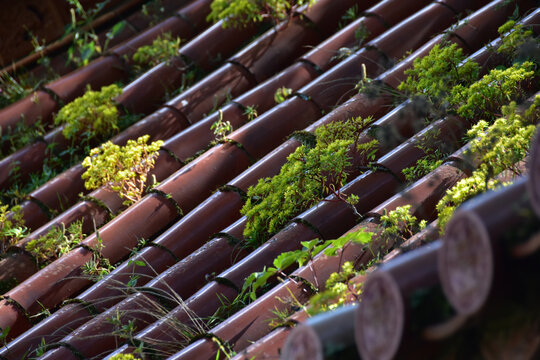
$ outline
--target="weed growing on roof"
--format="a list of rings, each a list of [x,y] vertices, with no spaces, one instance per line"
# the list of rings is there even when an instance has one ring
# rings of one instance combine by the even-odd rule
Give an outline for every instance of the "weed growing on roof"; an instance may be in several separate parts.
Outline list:
[[[132,59],[136,65],[135,68],[136,73],[140,74],[153,67],[163,62],[168,63],[171,58],[178,55],[181,40],[177,37],[173,38],[170,32],[159,35],[152,43],[153,44],[140,47],[133,55]]]
[[[450,155],[445,142],[439,140],[440,136],[440,129],[433,130],[426,132],[422,137],[416,147],[424,152],[425,155],[417,161],[415,165],[404,169],[402,171],[407,181],[410,182],[414,181],[426,175],[441,165],[446,157]]]
[[[354,268],[354,264],[348,261],[343,264],[340,271],[332,273],[326,281],[324,290],[319,292],[310,298],[307,310],[308,314],[312,316],[324,312],[333,310],[355,300],[359,300],[362,288],[361,283],[352,282],[351,280],[361,272]]]
[[[62,223],[58,226],[52,227],[48,233],[36,239],[32,240],[25,245],[25,250],[32,254],[42,266],[46,265],[66,253],[73,249],[73,247],[81,243],[85,236],[82,231],[82,221],[80,220],[74,222],[67,227]]]
[[[279,87],[276,91],[274,95],[274,101],[278,104],[282,103],[293,95],[293,89],[284,87]]]
[[[472,138],[470,151],[466,154],[471,158],[477,159],[478,165],[471,177],[462,180],[447,191],[445,196],[440,200],[437,206],[439,225],[442,231],[457,207],[464,202],[478,194],[501,185],[500,181],[494,178],[504,170],[509,169],[516,175],[521,175],[520,169],[514,165],[526,156],[536,126],[534,125],[538,120],[540,104],[540,96],[537,96],[534,102],[523,115],[518,114],[515,102],[502,108],[503,117],[498,119],[492,123],[481,121],[470,129],[467,134],[468,138]]]
[[[411,205],[405,205],[388,212],[384,211],[380,219],[381,232],[379,236],[387,242],[385,243],[401,244],[406,239],[425,228],[427,224],[426,220],[419,221],[416,217],[410,213],[411,209]]]
[[[63,107],[56,116],[54,121],[56,125],[65,125],[62,133],[66,138],[71,139],[86,132],[88,138],[94,137],[98,135],[106,135],[118,130],[118,110],[113,99],[122,93],[122,88],[115,84],[111,85],[102,87],[100,91],[94,91],[89,88],[85,94]]]
[[[211,7],[211,11],[207,18],[208,21],[216,22],[223,19],[223,27],[234,27],[238,28],[245,27],[251,23],[258,23],[268,18],[276,24],[281,21],[293,16],[298,9],[303,6],[309,6],[315,2],[314,0],[271,0],[267,1],[257,0],[213,0]]]
[[[357,301],[361,291],[361,283],[351,281],[354,277],[363,273],[362,269],[355,269],[353,262],[345,262],[341,268],[336,272],[332,273],[327,280],[324,289],[318,292],[310,298],[307,310],[308,314],[313,315],[323,312],[332,310],[347,303]],[[418,220],[415,216],[410,213],[411,209],[411,205],[405,205],[384,213],[380,219],[380,223],[375,234],[370,235],[369,241],[361,242],[371,251],[371,242],[376,239],[381,240],[385,243],[385,247],[387,251],[402,244],[404,240],[412,236],[426,227],[426,220]],[[365,268],[371,266],[371,264],[367,264]],[[357,232],[365,231],[362,229]]]
[[[161,140],[148,144],[149,135],[143,135],[136,140],[129,140],[125,146],[116,145],[109,141],[96,148],[92,149],[89,155],[83,160],[82,165],[86,170],[82,177],[85,181],[85,187],[90,190],[103,186],[118,193],[125,200],[124,204],[129,205],[138,201],[142,198],[146,186],[147,176],[150,171],[155,165],[155,160],[158,155],[158,151],[163,144]]]
[[[357,140],[361,132],[373,119],[369,118],[363,119],[359,117],[343,122],[336,122],[319,128],[315,131],[316,145],[312,148],[306,145],[299,146],[295,152],[288,156],[286,164],[281,168],[280,173],[272,178],[260,179],[257,185],[248,188],[248,200],[240,212],[247,217],[247,223],[244,232],[244,236],[248,244],[255,246],[262,243],[299,213],[332,194],[343,200],[348,198],[338,191],[347,182],[347,172],[351,170],[352,155],[358,152],[370,157],[376,147],[376,140],[366,144],[358,144]]]
[[[287,275],[291,268],[300,267],[310,263],[318,254],[323,253],[328,256],[337,256],[344,248],[350,244],[359,244],[366,245],[370,243],[373,234],[362,229],[345,235],[337,239],[324,241],[317,239],[301,242],[302,249],[282,253],[274,259],[272,267],[265,268],[261,271],[250,274],[246,279],[238,295],[230,304],[226,304],[219,309],[213,318],[224,319],[234,312],[255,300],[267,286],[271,279],[278,277],[282,279],[288,279],[292,281],[298,281],[298,279]],[[317,291],[319,287],[316,278],[316,284],[311,285],[313,291]]]
[[[11,129],[5,129],[0,126],[0,149],[4,149],[6,150],[0,151],[0,157],[6,156],[34,142],[46,134],[46,128],[40,119],[38,121],[30,125],[26,124],[23,120],[16,123],[15,128]]]
[[[247,106],[244,111],[243,114],[247,116],[248,117],[248,121],[251,121],[258,117],[257,106],[255,105],[251,106]]]
[[[20,240],[26,236],[28,232],[27,228],[24,224],[23,214],[20,206],[9,207],[9,205],[4,205],[0,204],[0,254],[4,254],[7,248],[16,244]]]
[[[120,33],[126,25],[126,21],[121,21],[115,24],[106,35],[105,43],[101,44],[98,36],[91,24],[103,10],[109,0],[96,3],[95,7],[87,10],[84,8],[79,0],[66,0],[71,6],[70,11],[71,19],[71,23],[67,25],[64,35],[73,34],[73,43],[69,48],[67,54],[68,55],[67,62],[71,62],[79,66],[86,66],[93,57],[103,54],[107,49],[110,40]]]
[[[227,135],[231,133],[233,130],[233,128],[230,122],[231,121],[223,121],[223,114],[222,110],[218,110],[219,115],[219,119],[211,125],[210,130],[212,130],[215,136],[215,140],[218,142],[226,141],[227,137]]]

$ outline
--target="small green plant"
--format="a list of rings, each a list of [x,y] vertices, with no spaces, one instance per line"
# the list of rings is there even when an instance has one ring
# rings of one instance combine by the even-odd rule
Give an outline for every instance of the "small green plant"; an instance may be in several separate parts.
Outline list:
[[[125,341],[130,341],[128,342],[133,343],[134,336],[136,332],[135,320],[128,320],[126,324],[123,323],[122,319],[125,314],[121,312],[117,309],[113,316],[109,317],[107,320],[110,324],[114,326],[114,330],[112,332],[113,335]],[[131,355],[131,356],[133,360],[133,355]]]
[[[82,177],[85,181],[85,187],[90,190],[103,186],[118,193],[121,197],[125,199],[124,204],[129,205],[138,201],[142,198],[146,186],[147,176],[150,171],[155,165],[155,160],[158,155],[158,151],[163,144],[161,140],[148,144],[149,135],[143,135],[136,140],[129,140],[125,146],[116,145],[109,141],[92,150],[82,163],[86,170]]]
[[[93,91],[89,89],[84,95],[76,99],[62,108],[56,116],[54,121],[56,125],[66,124],[62,133],[66,138],[71,139],[84,133],[89,138],[99,135],[107,135],[118,129],[118,111],[113,99],[122,93],[122,89],[116,84],[102,87],[100,91]]]
[[[142,73],[147,69],[151,68],[163,62],[168,62],[173,57],[178,55],[178,51],[180,47],[180,38],[173,38],[170,32],[159,35],[151,45],[142,46],[134,53],[132,58],[135,64],[135,71],[138,73]]]
[[[66,26],[64,37],[73,33],[73,42],[68,51],[67,63],[73,63],[77,66],[86,66],[91,59],[105,52],[108,47],[109,41],[122,31],[126,25],[126,21],[119,22],[113,26],[111,30],[107,32],[105,42],[101,45],[98,35],[95,30],[91,25],[92,23],[100,14],[109,1],[107,0],[97,3],[93,9],[85,9],[79,0],[66,0],[70,6],[71,23]]]
[[[253,106],[247,106],[244,111],[244,115],[247,115],[248,119],[248,121],[252,121],[259,116],[256,108],[256,105]]]
[[[300,7],[314,3],[314,0],[271,0],[267,1],[257,0],[214,0],[211,5],[211,11],[207,18],[208,21],[216,22],[223,19],[223,27],[244,27],[251,23],[261,22],[266,19],[270,19],[276,24],[281,21],[291,17]]]
[[[292,96],[293,92],[292,88],[281,87],[276,90],[276,91],[274,95],[274,101],[278,104],[282,103],[283,102]]]
[[[93,250],[91,259],[82,266],[82,274],[87,276],[91,281],[97,282],[102,279],[112,271],[114,270],[114,266],[112,266],[108,258],[103,257],[102,253],[105,246],[102,239],[99,234],[99,231],[96,231],[96,236],[97,240],[95,249]]]
[[[16,244],[16,243],[27,235],[28,230],[24,223],[22,208],[18,205],[10,208],[9,205],[4,205],[0,204],[0,254],[5,253],[6,249],[11,246]]]
[[[219,119],[212,124],[210,128],[214,132],[215,138],[217,142],[221,142],[226,141],[227,137],[227,135],[231,133],[233,131],[233,127],[229,121],[223,121],[223,114],[222,110],[218,110],[219,115]]]
[[[14,128],[10,129],[5,129],[0,127],[0,148],[4,148],[7,150],[3,153],[0,153],[2,157],[10,154],[18,150],[27,145],[31,144],[42,136],[44,136],[47,131],[41,120],[37,120],[34,124],[29,125],[22,121],[17,122]]]
[[[19,81],[12,77],[9,73],[5,72],[6,73],[0,73],[0,109],[26,96],[30,93],[32,89],[27,88]]]
[[[350,281],[351,279],[360,274],[360,271],[356,270],[353,263],[347,260],[343,265],[340,271],[332,273],[327,280],[325,286],[324,290],[319,292],[311,297],[307,309],[308,314],[312,316],[324,312],[333,310],[345,304],[354,300],[358,301],[362,288],[361,284]]]
[[[45,235],[31,241],[26,244],[25,249],[33,255],[41,265],[45,265],[58,258],[73,249],[74,246],[80,244],[85,237],[82,231],[82,221],[79,220],[71,224],[66,228],[65,224],[61,223],[58,227],[54,227]]]
[[[427,221],[425,220],[418,221],[417,217],[410,213],[411,205],[405,205],[388,212],[384,211],[380,219],[380,226],[381,230],[380,237],[388,243],[401,244],[406,239],[423,229],[427,225]]]
[[[355,4],[351,7],[342,15],[337,28],[341,29],[351,23],[355,20],[360,16],[360,12],[358,6],[358,4]]]
[[[281,169],[280,173],[272,178],[260,179],[256,186],[248,188],[248,200],[240,212],[247,217],[247,223],[244,232],[244,237],[248,244],[257,245],[263,242],[280,229],[297,214],[324,199],[327,195],[334,194],[340,200],[347,201],[352,205],[357,198],[344,196],[339,190],[347,181],[347,175],[350,170],[352,155],[358,152],[364,154],[369,161],[372,157],[378,143],[374,141],[362,145],[356,142],[360,133],[373,119],[354,118],[344,122],[337,122],[318,128],[315,133],[316,137],[316,145],[312,148],[306,145],[301,145],[289,157]]]
[[[286,271],[295,264],[296,266],[301,267],[313,260],[316,255],[323,253],[328,256],[336,256],[338,252],[351,243],[366,245],[370,243],[373,234],[365,231],[365,229],[361,229],[347,234],[337,239],[324,241],[317,239],[301,242],[303,248],[299,250],[285,252],[279,255],[273,262],[273,267],[265,268],[260,272],[256,272],[247,277],[239,294],[236,300],[244,303],[248,303],[257,299],[258,293],[267,283],[269,279],[275,276],[282,276],[287,278]],[[314,285],[318,288],[318,283]]]
[[[445,143],[439,140],[440,136],[440,129],[437,130],[429,131],[424,134],[416,147],[423,151],[425,155],[417,161],[415,165],[404,169],[402,171],[407,181],[411,182],[424,176],[434,170],[442,164],[445,158],[449,155],[449,151],[445,149],[447,147]]]

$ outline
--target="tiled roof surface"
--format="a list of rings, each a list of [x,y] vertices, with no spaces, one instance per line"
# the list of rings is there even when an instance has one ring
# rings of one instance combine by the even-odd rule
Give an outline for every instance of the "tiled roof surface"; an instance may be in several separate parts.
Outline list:
[[[124,82],[123,92],[116,100],[122,113],[146,116],[110,140],[119,145],[148,133],[152,140],[165,140],[152,172],[160,183],[138,202],[126,208],[117,194],[101,188],[88,193],[81,178],[84,168],[78,163],[32,192],[21,205],[30,234],[13,247],[0,264],[0,273],[17,277],[20,283],[5,293],[0,302],[0,329],[10,329],[0,357],[17,359],[35,351],[43,341],[48,345],[40,359],[101,358],[113,354],[133,352],[138,343],[152,349],[153,355],[175,359],[213,359],[220,353],[219,341],[227,342],[240,358],[277,358],[291,328],[270,329],[268,322],[276,311],[292,310],[282,299],[293,296],[303,303],[309,296],[303,283],[290,279],[274,284],[265,294],[212,328],[196,320],[213,315],[223,302],[234,298],[248,275],[270,265],[280,253],[301,248],[301,242],[316,238],[333,239],[362,226],[375,231],[381,214],[408,203],[417,217],[434,223],[405,243],[414,248],[430,241],[429,245],[396,258],[397,250],[386,256],[385,264],[367,278],[366,293],[389,307],[380,312],[366,310],[369,304],[352,306],[308,320],[289,341],[289,354],[300,356],[303,349],[342,341],[356,355],[354,341],[370,338],[369,346],[359,344],[365,358],[392,358],[396,353],[420,355],[426,340],[412,334],[408,346],[399,332],[409,320],[402,305],[397,311],[390,302],[415,289],[437,283],[439,271],[443,289],[457,310],[455,332],[465,323],[462,316],[474,313],[485,303],[485,293],[463,298],[452,290],[453,272],[451,260],[437,267],[443,257],[465,259],[468,255],[438,240],[435,206],[451,186],[471,174],[461,141],[471,122],[450,115],[425,126],[410,100],[396,105],[388,94],[359,94],[355,88],[364,67],[368,77],[394,89],[405,79],[404,71],[443,40],[455,43],[481,65],[483,74],[501,62],[490,49],[498,46],[497,29],[515,11],[502,0],[376,1],[318,0],[302,14],[272,28],[264,23],[240,29],[222,27],[221,21],[210,27],[205,19],[210,10],[210,0],[165,1],[170,16],[153,27],[143,23],[133,34],[127,34],[107,53],[80,69],[59,69],[62,77],[44,85],[34,94],[0,110],[0,127],[8,132],[20,121],[30,124],[40,119],[49,125],[59,108],[84,93],[88,84],[95,89],[114,82]],[[353,158],[355,166],[342,192],[360,197],[355,211],[364,217],[359,225],[357,215],[345,202],[324,201],[300,214],[272,238],[255,250],[239,246],[247,219],[239,214],[249,187],[262,178],[277,174],[289,155],[302,143],[298,131],[313,133],[319,126],[357,116],[372,116],[377,120],[359,136],[359,143],[372,141],[373,129],[392,129],[391,139],[377,148],[375,163],[365,172],[366,158]],[[520,223],[512,218],[515,207],[492,205],[519,202],[520,209],[532,207],[521,197],[528,181],[540,176],[533,171],[510,187],[465,206],[449,227],[455,226],[458,239],[471,221],[473,230],[485,226],[484,245],[489,247],[495,234]],[[12,170],[16,165],[23,182],[44,165],[50,144],[66,149],[71,145],[59,128],[52,128],[42,139],[0,159],[0,187],[13,184]],[[24,247],[61,223],[67,225],[82,219],[87,236],[80,245],[41,269]],[[178,56],[154,67],[130,82],[133,52],[166,31],[183,39]],[[291,274],[314,283],[323,283],[345,260],[367,265],[374,254],[357,245],[346,247],[340,257],[320,256]],[[425,153],[418,146],[427,132],[435,134],[451,154],[440,167],[407,187],[402,169],[414,165]],[[100,254],[118,267],[96,284],[82,276],[82,266],[93,258],[96,244],[104,244]],[[523,23],[532,26],[537,36],[540,13],[534,1],[518,1]],[[219,119],[230,122],[235,130],[224,141],[213,143],[215,135],[209,127]],[[131,339],[120,338],[111,319],[120,314],[122,324],[136,327]],[[370,319],[384,318],[383,325],[354,331],[354,319],[363,316]],[[204,74],[185,90],[165,101],[167,94],[182,86],[188,73]],[[354,5],[362,16],[340,29],[341,16]],[[276,105],[273,94],[281,87],[292,88],[293,96]],[[203,333],[188,344],[181,323]],[[245,109],[255,105],[259,115],[250,121]],[[303,323],[308,317],[301,309],[290,318]],[[361,47],[355,35],[360,28],[367,34]],[[152,241],[133,255],[140,239]],[[478,292],[486,283],[482,278],[471,287]],[[138,291],[126,285],[136,274]],[[355,49],[348,57],[336,56],[346,48]],[[385,280],[397,285],[387,295]],[[479,260],[489,250],[475,249]],[[53,314],[44,318],[38,315],[46,308]],[[532,84],[531,94],[538,91],[538,82]],[[384,242],[373,242],[383,250]],[[464,304],[473,298],[477,305]]]

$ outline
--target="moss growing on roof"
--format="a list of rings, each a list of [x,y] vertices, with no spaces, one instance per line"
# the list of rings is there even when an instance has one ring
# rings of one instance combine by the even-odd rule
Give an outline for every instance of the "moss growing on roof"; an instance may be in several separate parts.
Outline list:
[[[91,136],[110,134],[113,130],[118,130],[118,111],[113,99],[122,93],[122,88],[115,84],[111,85],[102,87],[100,91],[95,91],[88,89],[84,95],[76,99],[62,108],[56,116],[54,121],[56,125],[66,124],[62,132],[66,138],[70,139],[87,132]]]
[[[313,149],[303,144],[292,154],[287,158],[287,162],[276,177],[260,179],[256,186],[250,187],[248,191],[248,200],[240,212],[248,218],[244,233],[244,237],[248,243],[255,245],[262,243],[270,236],[279,230],[295,216],[330,194],[336,194],[345,200],[345,195],[339,193],[339,189],[346,183],[352,160],[351,154],[355,152],[361,152],[371,156],[376,144],[376,140],[366,144],[356,144],[361,131],[372,121],[372,118],[363,119],[359,117],[342,122],[335,122],[319,128],[315,131],[317,142]]]

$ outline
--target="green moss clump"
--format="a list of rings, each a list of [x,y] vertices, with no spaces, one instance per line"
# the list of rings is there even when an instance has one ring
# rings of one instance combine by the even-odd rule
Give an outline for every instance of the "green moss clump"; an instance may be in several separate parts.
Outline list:
[[[261,244],[273,234],[278,231],[295,216],[332,193],[336,193],[347,181],[347,173],[350,169],[351,163],[351,152],[358,151],[370,154],[377,145],[376,140],[360,146],[356,145],[356,141],[361,131],[372,119],[355,118],[344,122],[336,122],[317,129],[315,133],[317,141],[313,149],[306,145],[302,145],[288,157],[279,174],[271,178],[266,178],[259,180],[258,184],[249,188],[248,193],[248,200],[240,212],[248,218],[244,234],[246,241],[253,245]]]
[[[181,41],[179,37],[173,38],[171,33],[164,33],[156,38],[151,45],[142,46],[133,54],[132,58],[136,65],[135,70],[137,73],[141,73],[148,69],[153,67],[163,62],[167,62],[173,57],[178,55]]]
[[[113,99],[122,93],[122,88],[115,84],[111,85],[102,87],[100,91],[93,91],[88,89],[86,93],[63,107],[56,116],[54,121],[56,125],[64,125],[63,134],[66,138],[71,139],[84,134],[89,138],[101,135],[107,135],[118,129],[118,110]]]
[[[467,86],[474,82],[478,78],[479,68],[478,63],[466,59],[461,48],[454,44],[447,46],[443,46],[436,44],[427,56],[421,58],[415,59],[412,69],[406,70],[407,79],[398,86],[398,90],[402,91],[409,95],[421,95],[427,97],[432,104],[439,105],[446,105],[447,99],[456,85]]]

